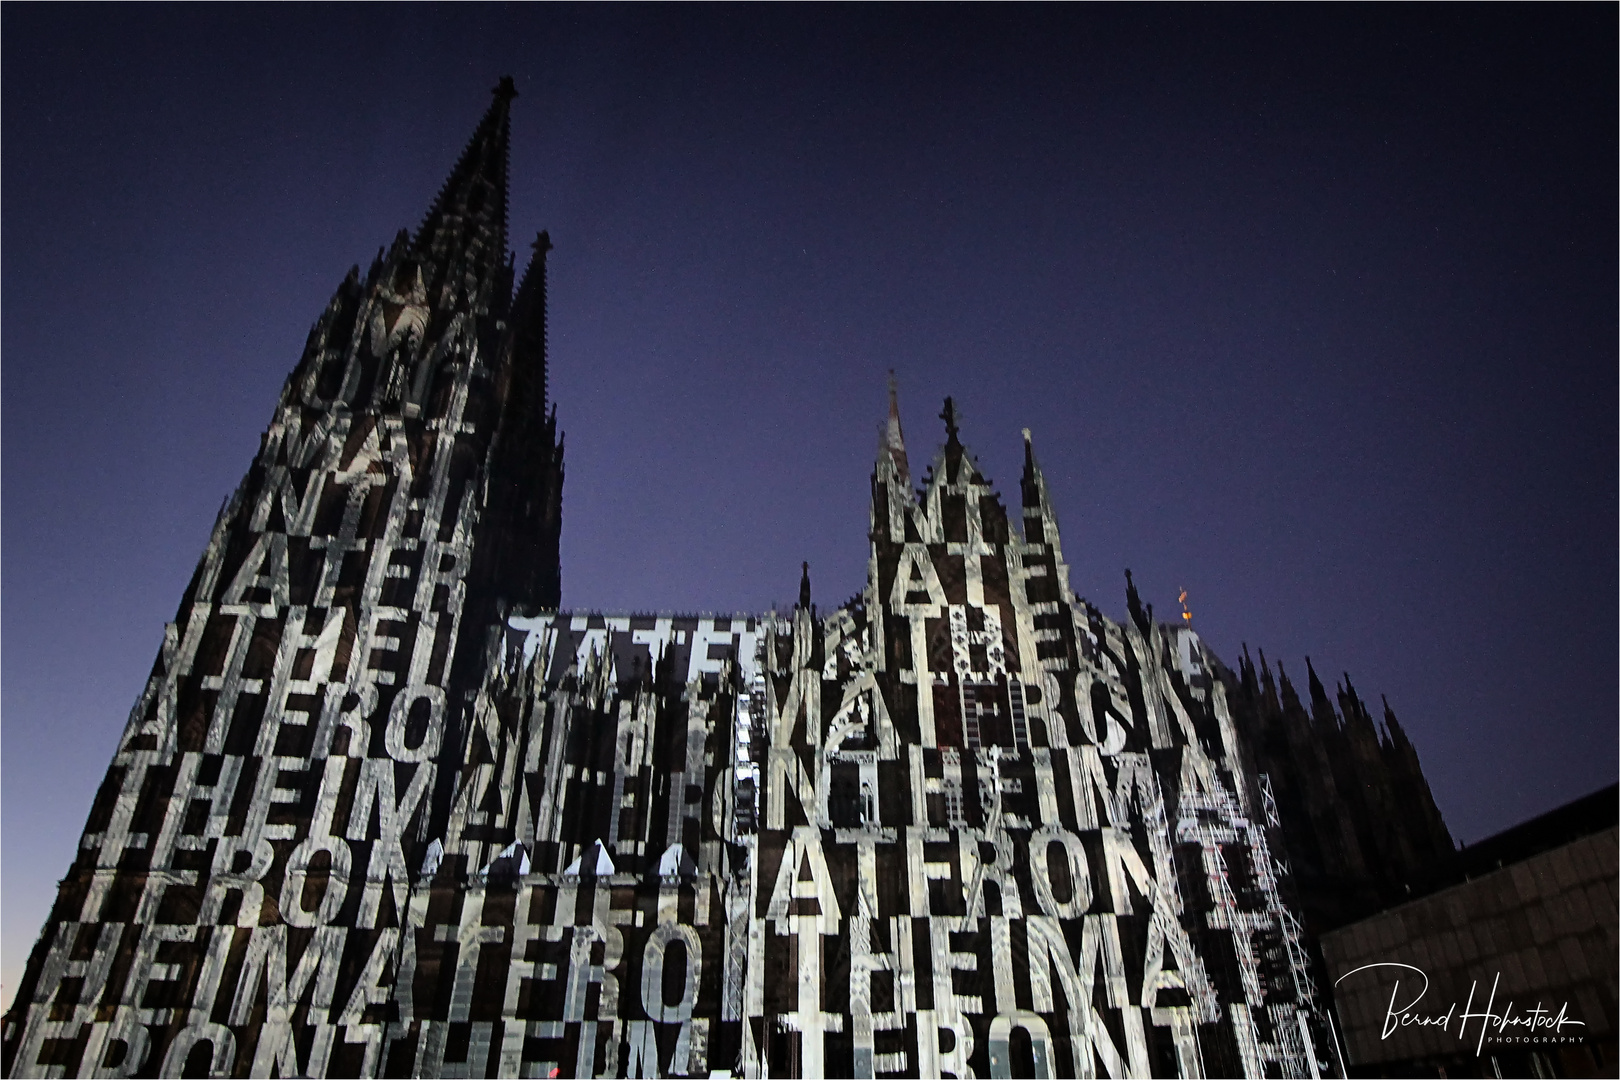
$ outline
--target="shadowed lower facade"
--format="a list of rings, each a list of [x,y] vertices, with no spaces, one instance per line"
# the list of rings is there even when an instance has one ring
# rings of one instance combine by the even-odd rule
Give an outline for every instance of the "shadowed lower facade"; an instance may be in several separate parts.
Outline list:
[[[1029,435],[1016,506],[1006,507],[961,441],[952,401],[944,404],[945,443],[914,482],[893,396],[873,474],[868,579],[862,594],[829,611],[812,603],[808,569],[792,612],[626,616],[559,610],[562,445],[546,384],[545,234],[520,278],[506,250],[507,115],[515,92],[506,80],[422,224],[342,282],[284,388],[256,460],[222,512],[115,755],[3,1031],[7,1075],[864,1076],[1340,1075],[1316,940],[1322,932],[1399,899],[1442,873],[1453,849],[1410,745],[1388,708],[1381,731],[1345,677],[1335,704],[1311,669],[1308,711],[1278,666],[1224,666],[1189,627],[1159,624],[1130,587],[1126,621],[1114,622],[1070,590],[1056,519]]]

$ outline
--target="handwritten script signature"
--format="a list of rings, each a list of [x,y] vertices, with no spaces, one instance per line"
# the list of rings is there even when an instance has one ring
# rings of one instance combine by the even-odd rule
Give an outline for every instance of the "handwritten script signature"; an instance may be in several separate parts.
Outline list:
[[[1415,1008],[1429,990],[1429,977],[1419,967],[1404,963],[1383,962],[1364,965],[1344,974],[1335,981],[1336,986],[1357,973],[1379,968],[1394,968],[1414,972],[1422,981],[1422,986],[1409,1000],[1401,1003],[1401,980],[1396,978],[1386,1010],[1380,1040],[1386,1040],[1397,1031],[1407,1027],[1436,1028],[1450,1033],[1454,1021],[1458,1041],[1462,1040],[1470,1021],[1480,1020],[1479,1038],[1476,1047],[1476,1057],[1481,1053],[1485,1038],[1491,1034],[1561,1034],[1566,1026],[1585,1026],[1584,1022],[1567,1017],[1568,1002],[1561,1004],[1556,1014],[1537,1001],[1534,1008],[1515,1011],[1514,1003],[1510,1000],[1499,1013],[1493,1009],[1500,982],[1500,971],[1496,975],[1483,1011],[1473,1011],[1473,1005],[1479,985],[1477,979],[1471,984],[1468,1000],[1459,1014],[1456,1001],[1443,1013],[1418,1012]]]

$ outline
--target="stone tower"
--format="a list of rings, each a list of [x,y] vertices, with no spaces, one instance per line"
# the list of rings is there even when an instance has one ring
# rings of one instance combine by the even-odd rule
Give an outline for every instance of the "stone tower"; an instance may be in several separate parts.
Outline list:
[[[373,1072],[385,1038],[382,1015],[408,896],[435,827],[447,817],[466,720],[482,677],[486,627],[506,614],[557,606],[562,453],[546,398],[544,233],[515,294],[507,246],[508,109],[517,92],[506,78],[415,236],[402,231],[363,276],[352,269],[313,328],[246,477],[224,507],[95,801],[80,844],[5,1025],[7,1072],[177,1075],[188,1066],[218,1072],[306,1069],[312,1060],[337,1073]]]

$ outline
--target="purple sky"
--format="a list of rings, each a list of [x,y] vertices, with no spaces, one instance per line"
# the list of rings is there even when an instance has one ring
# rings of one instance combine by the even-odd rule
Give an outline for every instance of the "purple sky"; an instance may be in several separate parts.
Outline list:
[[[1075,591],[1122,618],[1125,566],[1163,614],[1186,586],[1196,626],[1229,662],[1245,640],[1302,677],[1307,653],[1325,678],[1348,669],[1363,695],[1386,693],[1414,741],[1453,835],[1469,842],[1613,781],[1617,773],[1616,13],[1614,8],[615,8],[123,8],[6,6],[0,16],[3,147],[3,979],[8,1000],[121,731],[221,503],[245,470],[310,325],[347,269],[420,219],[503,73],[513,74],[512,238],[551,230],[551,384],[567,439],[562,589],[571,608],[733,610],[792,603],[805,558],[823,608],[864,584],[868,486],[889,367],[897,371],[911,458],[920,473],[941,438],[940,399],[956,395],[966,443],[1012,500],[1027,425],[1052,487]]]

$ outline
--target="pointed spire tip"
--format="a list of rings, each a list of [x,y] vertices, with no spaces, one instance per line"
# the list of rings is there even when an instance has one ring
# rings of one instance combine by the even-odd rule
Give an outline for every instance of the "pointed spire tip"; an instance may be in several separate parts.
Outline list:
[[[888,375],[889,406],[887,418],[880,426],[880,457],[887,457],[893,464],[903,484],[910,484],[909,466],[902,432],[897,399],[897,382],[894,371],[890,369]]]
[[[512,78],[506,76],[493,91],[494,99],[472,134],[416,232],[415,244],[419,256],[436,264],[433,287],[461,278],[461,271],[452,271],[451,264],[465,259],[466,269],[482,280],[504,269],[507,256],[506,238],[508,183],[509,101],[517,95]],[[440,282],[440,274],[452,275]]]

